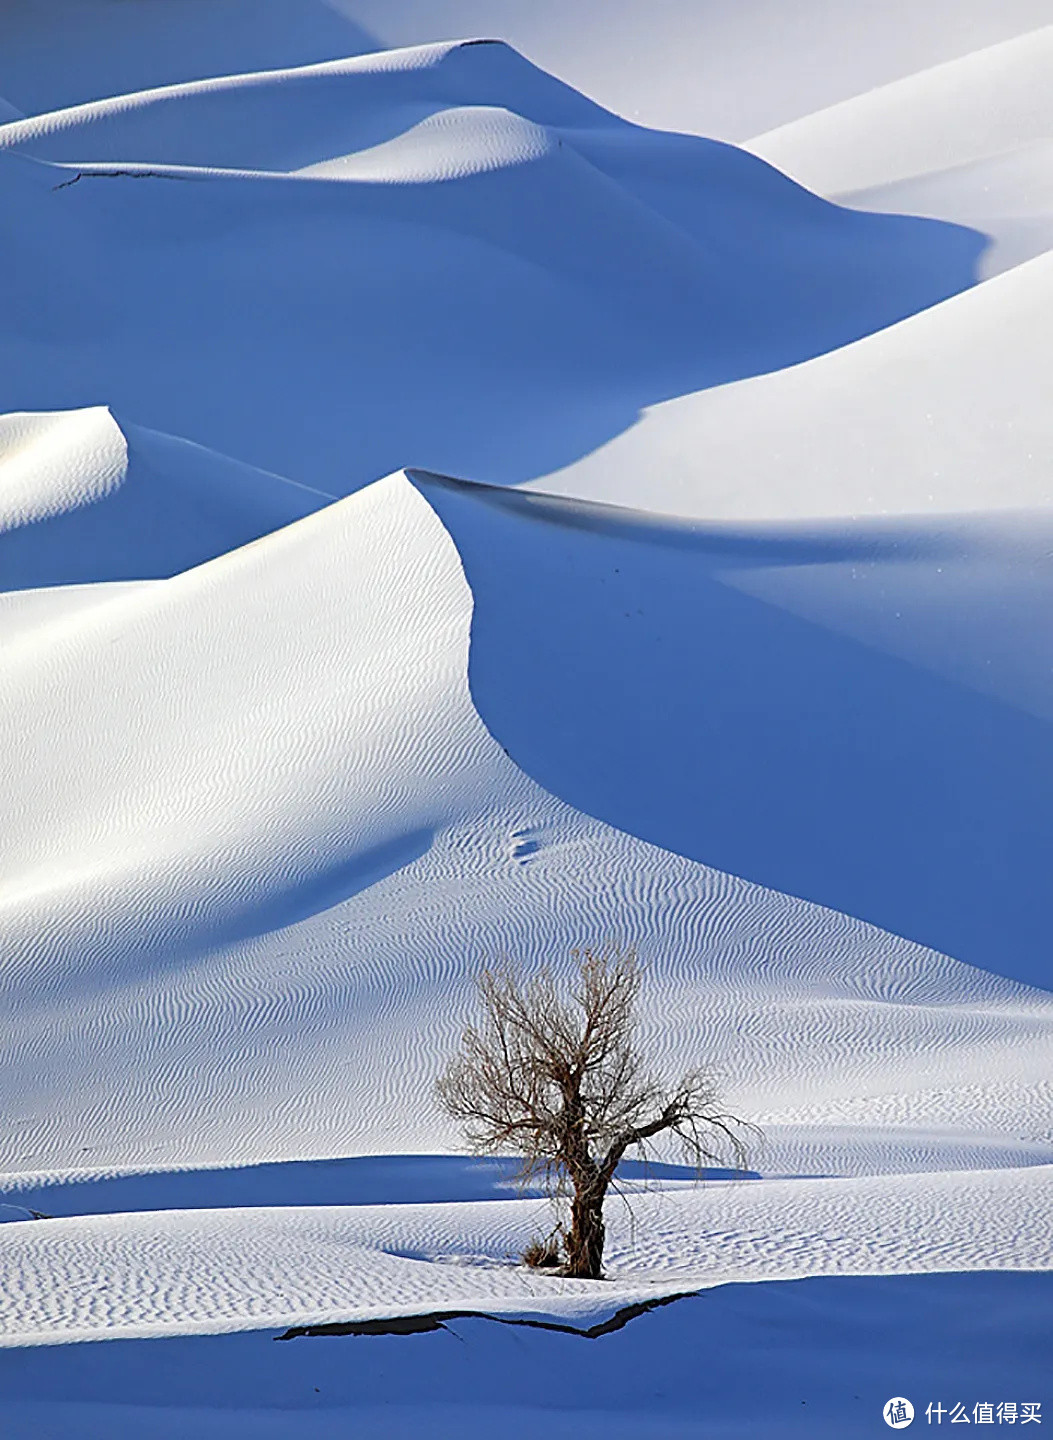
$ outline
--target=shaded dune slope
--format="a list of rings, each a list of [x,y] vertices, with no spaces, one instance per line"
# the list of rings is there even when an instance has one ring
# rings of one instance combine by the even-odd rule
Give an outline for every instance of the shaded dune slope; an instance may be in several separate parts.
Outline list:
[[[47,340],[31,362],[0,358],[12,394],[47,391],[56,405],[84,405],[86,371],[121,413],[267,468],[340,492],[406,463],[513,480],[561,464],[629,424],[639,404],[804,359],[891,323],[972,284],[986,240],[979,233],[943,222],[841,209],[811,195],[759,160],[718,142],[645,130],[612,115],[497,42],[427,46],[296,69],[187,84],[77,107],[0,126],[1,177],[23,235],[36,234],[38,259],[18,254],[26,278],[18,311],[52,317]],[[240,374],[239,395],[216,410],[217,376]],[[392,396],[412,390],[413,407],[393,406]],[[286,414],[303,416],[292,445]],[[46,255],[48,294],[38,293]]]
[[[589,812],[684,853],[857,914],[972,961],[1046,986],[1044,872],[1049,857],[1048,730],[1053,709],[1048,628],[1035,620],[1051,603],[1048,435],[1053,264],[1043,256],[933,310],[803,366],[657,406],[623,437],[530,488],[536,499],[472,492],[434,494],[462,549],[477,598],[472,687],[488,723],[532,775]],[[501,554],[473,538],[479,504],[506,509]],[[578,703],[579,687],[607,698],[598,715]],[[561,737],[561,746],[537,741],[537,725]]]
[[[529,1440],[542,1428],[554,1440],[668,1440],[718,1434],[725,1440],[800,1432],[799,1411],[807,1410],[806,1433],[829,1440],[878,1424],[891,1373],[908,1394],[955,1392],[968,1405],[997,1393],[1039,1393],[1044,1370],[1048,1275],[998,1274],[831,1278],[730,1286],[656,1310],[597,1343],[476,1319],[463,1319],[431,1335],[274,1345],[272,1332],[0,1351],[0,1390],[11,1440],[35,1440],[76,1426],[86,1440],[103,1440],[120,1432],[156,1440],[192,1433],[204,1440],[228,1440],[232,1434],[279,1440],[327,1440],[349,1429],[371,1440],[426,1432],[433,1440],[457,1440],[473,1431]],[[970,1355],[968,1380],[962,1384],[961,1355]],[[543,1404],[538,1397],[538,1375],[545,1376]],[[697,1379],[685,1387],[682,1376],[697,1369]]]
[[[374,33],[323,0],[213,0],[207,5],[180,6],[175,13],[166,0],[136,0],[114,6],[109,0],[9,0],[4,13],[4,47],[0,63],[0,87],[26,113],[42,113],[75,103],[198,78],[316,62],[381,48]]]
[[[1029,616],[1037,595],[1048,594],[1048,527],[1014,547],[991,547],[982,533],[929,538],[924,530],[863,527],[812,536],[802,529],[735,536],[640,524],[637,517],[499,491],[425,484],[457,542],[476,598],[471,672],[473,696],[488,726],[529,774],[570,803],[641,838],[779,889],[837,907],[992,970],[1049,987],[1044,945],[1051,789],[1048,717],[962,685],[953,665],[924,663],[942,637],[940,616],[927,604],[935,572],[947,569],[944,624],[951,628],[963,594],[977,624],[958,641],[959,670],[980,667],[1001,626],[1013,637],[1018,620],[1003,615],[1007,601]],[[1041,638],[1003,658],[1002,683],[1040,697],[1048,686],[1046,648]],[[894,608],[904,597],[929,623],[907,648],[884,636],[882,602]],[[878,607],[841,608],[842,595],[869,581]],[[1022,559],[1034,575],[1013,576]]]
[[[981,262],[981,276],[986,279],[1049,250],[1053,244],[1053,139],[1044,139],[986,158],[840,195],[839,201],[866,210],[932,216],[966,225],[991,237],[992,242]]]

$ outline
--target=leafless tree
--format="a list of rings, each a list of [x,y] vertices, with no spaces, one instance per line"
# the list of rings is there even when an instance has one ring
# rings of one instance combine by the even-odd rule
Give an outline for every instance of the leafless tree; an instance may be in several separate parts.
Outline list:
[[[711,1080],[701,1069],[688,1072],[674,1086],[665,1086],[650,1074],[636,1047],[635,1007],[642,980],[634,951],[571,951],[577,967],[575,984],[566,998],[548,969],[528,978],[509,962],[483,969],[477,980],[481,1016],[464,1031],[461,1048],[437,1082],[438,1095],[444,1110],[463,1124],[468,1142],[476,1153],[512,1152],[523,1156],[525,1175],[543,1174],[559,1193],[570,1192],[570,1227],[564,1231],[565,1276],[600,1278],[605,1237],[603,1206],[620,1161],[629,1149],[641,1151],[652,1138],[667,1131],[699,1171],[705,1163],[730,1158],[736,1169],[745,1167],[744,1133],[754,1128],[724,1111]]]

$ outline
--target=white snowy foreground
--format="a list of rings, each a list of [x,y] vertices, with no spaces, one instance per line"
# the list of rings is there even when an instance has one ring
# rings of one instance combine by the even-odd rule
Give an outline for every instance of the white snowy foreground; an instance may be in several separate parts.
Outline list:
[[[507,6],[495,1],[13,0],[0,20],[0,1055],[0,1428],[5,1437],[414,1435],[876,1435],[889,1395],[925,1404],[1053,1403],[1048,1328],[1053,1262],[1053,973],[1049,959],[1053,336],[1053,35],[1044,3],[931,3],[911,26],[805,4],[784,34],[761,2]],[[559,966],[578,943],[634,943],[646,967],[640,1040],[660,1073],[711,1066],[730,1108],[762,1127],[748,1178],[629,1168],[609,1211],[608,1279],[572,1283],[516,1263],[555,1217],[543,1194],[516,1189],[514,1161],[466,1160],[431,1088],[465,1022],[478,966],[502,955]],[[386,1326],[412,1332],[277,1337],[290,1328]]]
[[[703,1188],[668,1188],[612,1203],[608,1280],[589,1283],[553,1278],[511,1264],[527,1235],[548,1229],[546,1201],[509,1199],[454,1203],[166,1210],[9,1224],[0,1231],[0,1272],[7,1301],[3,1338],[6,1344],[207,1333],[460,1311],[557,1320],[586,1329],[632,1303],[736,1281],[984,1269],[1041,1269],[1047,1265],[1053,1240],[1049,1166],[1022,1169],[833,1179],[714,1182]]]

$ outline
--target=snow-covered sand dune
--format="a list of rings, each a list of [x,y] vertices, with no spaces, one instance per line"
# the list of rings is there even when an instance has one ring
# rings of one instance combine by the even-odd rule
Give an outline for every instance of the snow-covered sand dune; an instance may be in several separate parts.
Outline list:
[[[1050,79],[1053,68],[1053,26],[1049,26],[858,96],[758,137],[747,147],[815,191],[865,210],[931,216],[968,226],[991,236],[994,242],[981,263],[985,278],[1048,250],[1053,240],[1053,196],[1049,181],[1053,120]]]
[[[829,194],[886,184],[992,157],[1050,138],[1053,127],[1053,104],[1048,80],[1053,62],[1053,25],[1045,26],[854,97],[755,138],[747,147],[818,193]]]
[[[1050,605],[1053,263],[1045,255],[912,319],[802,366],[668,402],[647,412],[635,428],[574,465],[531,483],[532,500],[490,494],[489,505],[556,522],[527,529],[505,518],[506,545],[475,538],[472,503],[446,490],[437,501],[461,547],[476,596],[473,690],[490,727],[535,778],[582,808],[669,847],[856,914],[983,966],[1048,986],[1046,884],[1049,855],[1051,668],[1048,625],[1036,620]],[[600,719],[580,711],[573,688],[538,680],[555,666],[608,701]],[[524,608],[517,595],[542,566],[548,580],[537,602]],[[628,766],[623,753],[643,733],[653,740]]]
[[[104,407],[81,411],[0,416],[0,587],[3,591],[165,577],[174,574],[298,519],[329,503],[333,498],[217,455],[197,445],[131,425],[123,431]]]
[[[0,88],[26,113],[40,113],[76,103],[182,81],[298,65],[463,36],[499,35],[535,62],[609,108],[647,125],[739,141],[898,79],[1012,38],[1049,22],[1048,0],[932,0],[924,7],[830,5],[827,0],[797,0],[790,11],[777,0],[707,0],[701,12],[696,0],[658,0],[645,9],[631,0],[404,0],[220,0],[180,7],[177,20],[168,0],[6,0],[4,46],[0,56]]]
[[[102,395],[121,415],[336,494],[411,462],[449,473],[517,481],[567,462],[631,424],[641,403],[806,359],[931,305],[974,283],[986,241],[980,232],[934,220],[864,213],[827,204],[744,152],[708,139],[649,131],[622,121],[498,43],[439,44],[295,69],[205,81],[109,99],[0,126],[0,191],[20,222],[0,251],[20,274],[18,309],[35,342],[0,345],[0,382],[27,409],[44,390],[58,407],[92,405]]]
[[[558,1321],[588,1328],[630,1304],[733,1282],[843,1275],[1048,1268],[1053,1247],[1053,1166],[999,1172],[717,1184],[634,1196],[630,1205],[612,1203],[608,1279],[584,1283],[545,1276],[510,1263],[522,1249],[524,1237],[551,1227],[548,1205],[537,1200],[453,1204],[195,1210],[30,1221],[0,1226],[0,1274],[6,1296],[0,1346],[202,1333],[372,1320],[464,1309]]]
[[[431,482],[429,492],[460,548],[476,600],[471,666],[473,695],[488,726],[527,773],[567,802],[658,845],[857,915],[1000,973],[1048,986],[1046,875],[1050,850],[1049,639],[1031,620],[1050,594],[1048,511],[986,525],[964,518],[730,526],[658,521],[632,510]]]
[[[1053,285],[1053,256],[1046,254],[917,316],[806,364],[675,399],[648,411],[634,428],[570,467],[536,479],[529,488],[576,498],[611,503],[714,526],[811,524],[906,517],[953,524],[955,517],[1032,512],[1050,508],[1048,411],[1051,398]]]
[[[665,1385],[623,1407],[617,1423],[631,1434],[871,1434],[886,1395],[924,1378],[903,1336],[924,1340],[948,1386],[966,1373],[951,1354],[985,1348],[969,1384],[1001,1375],[1021,1401],[1039,1372],[1040,1300],[1053,1267],[1053,1003],[1047,941],[1053,795],[1050,600],[1050,34],[1034,4],[925,13],[908,34],[885,16],[830,19],[824,46],[847,57],[839,74],[812,77],[763,4],[663,7],[649,35],[719,36],[751,66],[709,104],[767,131],[750,148],[647,128],[665,103],[635,56],[539,69],[568,39],[643,23],[620,3],[506,17],[498,0],[290,5],[281,0],[163,9],[153,0],[17,0],[0,19],[0,276],[0,1023],[0,1316],[3,1423],[13,1435],[341,1434],[609,1432],[623,1368],[730,1347],[733,1375],[775,1375],[735,1406]],[[626,1175],[609,1215],[611,1281],[585,1286],[512,1263],[554,1220],[548,1200],[511,1186],[510,1162],[456,1158],[460,1135],[436,1112],[432,1080],[456,1044],[479,964],[503,954],[558,965],[585,941],[634,943],[647,966],[640,1036],[658,1071],[712,1065],[731,1107],[764,1127],[749,1179],[696,1184],[671,1164]],[[589,1327],[627,1306],[699,1291],[602,1339],[578,1400],[569,1399],[562,1336],[507,1329],[522,1364],[549,1366],[545,1393],[523,1394],[497,1326],[466,1319],[455,1378],[443,1379],[438,1335],[270,1343],[259,1331],[454,1310]],[[871,1350],[840,1389],[815,1357],[834,1327]],[[501,41],[450,40],[467,31],[536,41],[529,60]],[[1002,1326],[993,1340],[965,1320],[967,1297]],[[388,1367],[396,1346],[409,1375],[394,1406]],[[821,7],[807,4],[791,32],[803,47]],[[692,108],[672,69],[667,111]]]
[[[572,810],[533,784],[484,730],[467,691],[471,597],[450,535],[410,480],[396,475],[240,551],[31,631],[4,656],[6,747],[19,743],[21,766],[5,777],[5,1043],[23,1080],[13,1089],[2,1141],[15,1169],[266,1158],[454,1143],[431,1109],[429,1081],[454,1042],[473,967],[502,950],[535,961],[594,936],[637,940],[653,971],[647,1031],[666,1064],[688,1064],[704,1053],[722,1068],[740,1105],[792,1122],[792,1105],[874,1096],[856,1136],[836,1130],[819,1170],[855,1169],[888,1111],[918,1130],[990,1130],[994,1112],[1013,1125],[1048,1072],[1051,1012],[1047,996],[943,958],[857,922],[658,850]],[[501,556],[509,517],[469,495],[478,537]],[[486,657],[489,595],[481,586],[474,647]],[[557,767],[569,754],[562,729],[544,725]],[[586,574],[591,536],[580,539],[566,572]],[[529,556],[535,522],[514,517]]]
[[[1053,141],[1043,140],[988,158],[839,196],[840,202],[870,211],[921,214],[953,221],[989,235],[993,242],[982,258],[980,272],[985,279],[1048,251],[1053,243]]]

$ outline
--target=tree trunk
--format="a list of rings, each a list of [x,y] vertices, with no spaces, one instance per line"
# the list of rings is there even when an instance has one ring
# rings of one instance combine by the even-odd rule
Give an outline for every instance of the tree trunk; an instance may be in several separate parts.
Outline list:
[[[603,1203],[607,1186],[594,1184],[576,1187],[571,1209],[571,1227],[566,1239],[567,1263],[564,1272],[568,1277],[597,1279],[602,1278],[602,1264],[605,1235],[603,1216]]]

